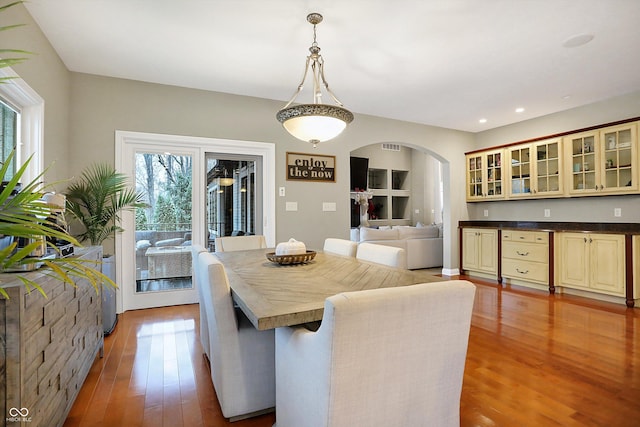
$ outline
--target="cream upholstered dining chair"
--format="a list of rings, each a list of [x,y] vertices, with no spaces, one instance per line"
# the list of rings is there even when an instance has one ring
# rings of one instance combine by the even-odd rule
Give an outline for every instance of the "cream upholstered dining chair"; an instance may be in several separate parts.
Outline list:
[[[202,252],[206,252],[207,250],[204,246],[196,244],[191,246],[192,268],[192,283],[198,292],[200,319],[200,339],[202,347],[207,359],[210,359],[210,349],[209,340],[208,325],[205,308],[203,301],[202,287],[200,285],[197,280],[197,266],[198,254]]]
[[[208,326],[210,353],[211,378],[222,410],[223,416],[233,421],[266,412],[275,407],[275,339],[273,330],[259,331],[242,315],[235,310],[226,273],[224,267],[214,255],[208,252],[202,252],[198,254],[197,269],[197,281],[201,288]]]
[[[258,249],[267,247],[264,235],[246,235],[244,236],[233,236],[217,237],[215,240],[215,252],[226,252],[243,250]]]
[[[406,251],[401,248],[376,244],[370,243],[360,243],[357,248],[356,258],[358,259],[394,267],[406,269],[407,268],[406,255]]]
[[[329,253],[354,257],[356,256],[357,244],[356,242],[348,240],[336,238],[325,238],[324,244],[323,251]]]
[[[460,426],[460,401],[475,290],[471,282],[457,280],[343,293],[326,298],[321,326],[316,332],[300,327],[277,328],[276,333],[276,427],[431,426]]]

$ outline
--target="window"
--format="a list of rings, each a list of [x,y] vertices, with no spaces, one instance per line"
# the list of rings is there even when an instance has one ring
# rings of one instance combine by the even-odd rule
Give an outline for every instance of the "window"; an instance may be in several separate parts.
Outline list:
[[[0,100],[0,159],[4,164],[4,162],[17,145],[18,123],[19,114],[8,105]],[[5,180],[10,180],[14,175],[16,171],[16,163],[14,157],[7,172],[3,178]]]
[[[31,155],[32,159],[23,177],[23,182],[30,182],[40,175],[44,169],[43,162],[43,139],[42,135],[44,116],[44,100],[23,80],[17,77],[15,72],[9,67],[0,68],[0,78],[7,77],[12,77],[0,85],[0,106],[3,116],[1,121],[2,133],[0,137],[2,144],[2,150],[0,154],[3,161],[9,152],[15,148],[16,152],[14,171],[19,168]],[[6,120],[11,121],[11,114],[15,115],[12,140],[5,139],[5,116],[10,117]]]

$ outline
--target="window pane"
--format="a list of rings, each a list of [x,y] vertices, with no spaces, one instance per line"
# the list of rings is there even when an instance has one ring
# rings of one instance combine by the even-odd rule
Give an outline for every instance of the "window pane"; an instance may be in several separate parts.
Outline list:
[[[0,141],[1,145],[0,150],[0,160],[4,163],[5,160],[16,146],[17,144],[17,126],[18,114],[4,103],[0,102]],[[4,178],[6,180],[11,179],[15,173],[15,160],[12,160],[11,165]]]

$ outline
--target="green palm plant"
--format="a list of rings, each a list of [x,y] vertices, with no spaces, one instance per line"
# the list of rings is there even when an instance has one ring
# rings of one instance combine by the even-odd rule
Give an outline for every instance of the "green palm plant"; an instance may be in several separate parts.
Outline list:
[[[136,208],[146,207],[143,194],[128,186],[126,175],[117,172],[113,166],[100,163],[87,168],[78,180],[69,185],[66,193],[67,199],[67,210],[84,226],[85,230],[77,236],[80,241],[88,240],[92,245],[101,245],[103,241],[117,232],[124,231],[120,226],[120,212],[127,210],[132,210]]]
[[[79,242],[48,219],[52,217],[54,206],[48,205],[42,200],[42,195],[48,191],[48,186],[42,184],[43,173],[24,186],[19,185],[31,159],[30,157],[8,181],[4,179],[7,175],[16,152],[12,152],[0,165],[0,178],[3,184],[0,193],[0,240],[4,240],[8,237],[23,237],[33,242],[20,248],[15,240],[7,244],[3,242],[0,246],[0,271],[10,271],[32,263],[44,264],[47,268],[39,270],[47,275],[52,275],[75,287],[75,279],[84,278],[98,291],[100,284],[116,287],[113,281],[92,267],[93,261],[71,258],[61,258],[49,259],[45,257],[30,257],[31,253],[41,245],[42,239],[53,238],[67,241],[72,244],[80,246]],[[34,288],[46,296],[37,283],[29,279],[27,275],[18,274],[16,277],[29,289]],[[4,288],[6,284],[0,275],[0,295],[9,298]],[[52,251],[57,250],[54,244],[47,242]],[[13,279],[14,275],[8,276]]]

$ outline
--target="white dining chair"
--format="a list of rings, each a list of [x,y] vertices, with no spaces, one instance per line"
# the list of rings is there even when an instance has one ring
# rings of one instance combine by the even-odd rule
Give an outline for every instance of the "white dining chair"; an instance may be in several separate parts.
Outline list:
[[[357,244],[356,242],[344,239],[334,238],[325,238],[324,244],[323,251],[329,253],[354,257],[356,256]]]
[[[343,293],[327,298],[320,328],[314,332],[302,327],[285,327],[276,329],[276,423],[278,427],[428,426],[451,427],[460,425],[460,400],[475,291],[475,286],[467,281],[457,280]]]
[[[360,243],[357,248],[356,259],[363,260],[389,266],[406,269],[407,268],[406,255],[406,251],[401,248],[376,244],[370,243]]]
[[[226,252],[242,250],[259,249],[267,247],[266,240],[264,235],[246,235],[244,236],[231,236],[217,237],[215,240],[215,252]]]
[[[202,287],[197,280],[197,262],[199,253],[203,252],[207,252],[207,250],[204,246],[196,244],[191,246],[192,268],[192,284],[198,290],[200,320],[199,318],[200,325],[200,339],[203,350],[208,360],[210,360],[210,350],[208,326],[207,318],[203,300]]]
[[[238,314],[234,308],[228,279],[224,267],[214,255],[208,252],[198,253],[197,271],[197,281],[202,291],[202,300],[205,307],[209,338],[211,376],[214,388],[224,417],[234,421],[270,411],[275,407],[275,339],[273,330],[261,331],[257,330],[244,315]]]

